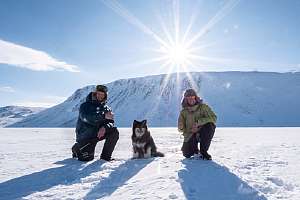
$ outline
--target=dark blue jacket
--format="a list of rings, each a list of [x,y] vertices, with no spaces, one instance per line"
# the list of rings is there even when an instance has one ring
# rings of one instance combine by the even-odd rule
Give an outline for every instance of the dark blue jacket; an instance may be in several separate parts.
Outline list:
[[[114,121],[112,120],[105,119],[105,113],[109,112],[112,110],[104,103],[106,102],[99,102],[96,98],[93,92],[91,92],[87,97],[85,102],[81,104],[79,111],[79,116],[77,121],[76,130],[76,141],[79,142],[86,140],[93,139],[97,138],[97,134],[101,126],[102,127],[113,127],[113,125]]]

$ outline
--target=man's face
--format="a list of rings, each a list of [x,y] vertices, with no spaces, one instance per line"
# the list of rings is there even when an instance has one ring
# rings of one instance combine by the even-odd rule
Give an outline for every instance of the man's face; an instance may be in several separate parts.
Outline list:
[[[195,105],[196,101],[196,96],[188,96],[187,98],[186,96],[187,102],[188,104],[192,106]]]
[[[105,93],[100,91],[96,91],[96,96],[97,100],[101,102],[104,101],[105,97]]]

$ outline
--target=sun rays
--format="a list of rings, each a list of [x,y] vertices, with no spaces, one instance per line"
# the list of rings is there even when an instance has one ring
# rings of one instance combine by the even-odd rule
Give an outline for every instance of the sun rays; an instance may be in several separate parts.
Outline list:
[[[204,71],[208,64],[204,62],[212,62],[219,63],[222,61],[226,61],[226,59],[209,58],[201,54],[207,48],[216,45],[217,41],[211,42],[204,42],[203,37],[235,7],[239,2],[239,0],[229,0],[218,10],[216,14],[212,16],[208,22],[195,33],[191,30],[196,30],[193,26],[199,15],[199,9],[194,9],[195,12],[191,13],[190,19],[187,25],[181,24],[180,11],[180,4],[179,0],[168,1],[168,9],[171,13],[171,23],[167,23],[159,12],[157,17],[161,30],[154,31],[154,30],[147,26],[124,6],[119,2],[115,0],[101,0],[105,6],[109,8],[124,19],[129,23],[134,26],[157,42],[157,46],[151,48],[152,54],[157,54],[157,56],[131,64],[134,66],[139,66],[152,64],[158,66],[156,70],[167,72],[161,84],[161,93],[152,109],[149,109],[147,116],[151,115],[151,110],[156,110],[159,104],[164,92],[173,73],[176,72],[176,79],[177,87],[176,92],[178,95],[181,91],[181,82],[180,72],[185,73],[188,80],[192,87],[199,91],[199,85],[194,80],[190,71]],[[182,27],[186,27],[184,31]]]
[[[174,43],[176,44],[165,46],[163,46],[157,51],[164,55],[165,58],[167,62],[171,64],[171,65],[178,66],[186,65],[190,56],[190,49],[186,48],[183,44],[178,43]]]
[[[168,73],[181,72],[188,73],[193,70],[198,71],[204,71],[203,67],[208,65],[204,64],[208,62],[215,63],[220,63],[218,58],[207,58],[201,53],[211,46],[216,45],[217,41],[204,44],[206,43],[202,39],[210,30],[237,6],[240,0],[228,0],[208,21],[208,22],[195,33],[192,33],[192,29],[195,22],[199,16],[199,10],[195,9],[192,12],[187,26],[181,25],[180,4],[179,0],[175,0],[168,2],[168,10],[172,19],[167,24],[160,12],[157,17],[162,30],[155,31],[146,25],[138,18],[119,2],[115,0],[102,0],[103,4],[109,8],[128,22],[149,36],[157,42],[157,47],[150,48],[152,51],[157,53],[157,56],[138,62],[131,64],[135,66],[140,65],[147,65],[154,64],[158,66],[157,70],[165,72],[167,68]],[[226,59],[222,60],[226,62]]]
[[[220,69],[239,70],[243,68],[250,70],[256,70],[262,67],[267,71],[275,65],[281,68],[288,67],[294,67],[296,63],[283,63],[253,60],[249,59],[242,60],[235,57],[228,58],[222,57],[217,53],[218,56],[212,56],[210,52],[208,57],[207,49],[213,49],[214,52],[221,52],[229,54],[234,49],[229,49],[221,45],[221,49],[217,48],[225,39],[221,32],[217,41],[207,41],[206,35],[209,35],[218,24],[240,4],[241,0],[235,0],[219,1],[218,7],[208,20],[202,25],[197,24],[197,21],[202,18],[202,14],[204,10],[201,6],[204,1],[181,1],[177,0],[163,1],[158,1],[158,7],[163,4],[165,9],[159,11],[156,16],[159,27],[151,27],[146,25],[141,19],[137,17],[131,12],[126,7],[116,0],[99,0],[106,6],[129,23],[154,40],[157,43],[151,47],[149,51],[149,57],[139,61],[138,60],[131,63],[124,64],[127,68],[148,66],[151,70],[151,74],[155,74],[181,72],[188,73],[192,71],[220,71]],[[188,13],[182,14],[182,10],[181,5],[192,4],[189,8]],[[233,27],[239,27],[237,24]],[[180,17],[185,18],[185,21]]]

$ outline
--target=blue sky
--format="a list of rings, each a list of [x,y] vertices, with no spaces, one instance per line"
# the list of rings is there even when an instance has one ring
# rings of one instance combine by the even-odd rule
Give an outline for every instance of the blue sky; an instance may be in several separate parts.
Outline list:
[[[84,1],[74,0],[53,0],[49,1],[29,0],[24,1],[14,0],[0,0],[0,106],[11,105],[50,106],[62,101],[77,89],[92,84],[107,83],[122,78],[134,77],[180,71],[231,71],[235,70],[244,71],[271,71],[282,72],[300,70],[300,1],[284,0],[233,0],[229,1],[217,0],[206,1],[196,0],[175,1],[169,0],[138,1],[130,0],[115,1],[95,0]],[[167,31],[174,40],[177,33],[180,42],[187,30],[186,42],[195,39],[185,52],[192,50],[193,57],[184,63],[185,67],[173,68],[174,63],[167,63],[170,59],[170,52],[174,46],[168,40]],[[170,46],[162,51],[163,42]],[[168,60],[158,60],[162,57]]]

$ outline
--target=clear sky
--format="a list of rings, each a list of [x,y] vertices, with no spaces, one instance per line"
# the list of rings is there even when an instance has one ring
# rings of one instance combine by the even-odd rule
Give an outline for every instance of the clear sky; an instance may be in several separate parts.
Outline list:
[[[180,1],[174,0],[153,0],[149,1],[131,0],[114,1],[100,0],[28,0],[24,1],[16,0],[0,0],[0,106],[11,105],[40,106],[48,106],[59,103],[72,94],[77,89],[92,84],[107,83],[122,78],[126,78],[180,71],[274,71],[278,72],[299,71],[300,67],[300,0],[292,0],[189,0]]]

